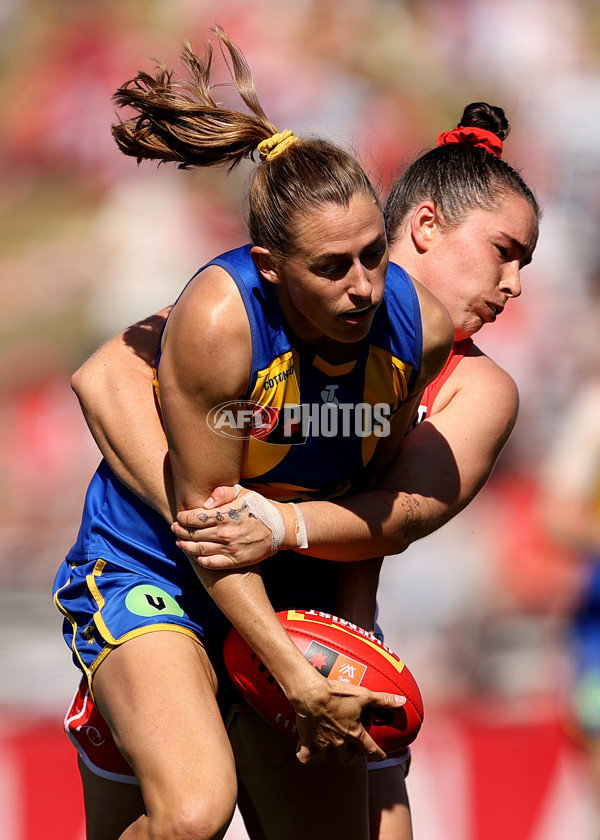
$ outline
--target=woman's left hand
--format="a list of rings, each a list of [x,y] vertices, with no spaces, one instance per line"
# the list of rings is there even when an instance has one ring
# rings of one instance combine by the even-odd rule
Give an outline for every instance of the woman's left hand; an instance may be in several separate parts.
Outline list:
[[[178,513],[177,520],[170,528],[177,538],[177,546],[202,567],[215,570],[224,570],[256,564],[273,554],[272,532],[264,523],[251,514],[243,498],[246,491],[242,490],[236,499],[234,487],[217,487],[207,504],[216,504],[216,507],[204,507]]]

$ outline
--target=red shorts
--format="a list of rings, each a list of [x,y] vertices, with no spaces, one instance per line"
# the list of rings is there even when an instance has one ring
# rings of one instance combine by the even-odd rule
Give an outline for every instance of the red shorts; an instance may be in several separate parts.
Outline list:
[[[92,702],[86,680],[82,679],[64,721],[65,731],[78,751],[80,758],[93,773],[109,780],[131,784],[139,784],[133,771],[115,744],[112,734],[105,720]]]
[[[76,748],[81,759],[92,772],[105,779],[130,784],[138,784],[136,776],[116,745],[111,731],[103,717],[94,704],[90,696],[86,680],[83,677],[64,720],[65,731]],[[382,762],[369,762],[369,770],[383,769],[392,766],[403,765],[406,777],[410,762],[410,749],[406,748],[402,752]]]

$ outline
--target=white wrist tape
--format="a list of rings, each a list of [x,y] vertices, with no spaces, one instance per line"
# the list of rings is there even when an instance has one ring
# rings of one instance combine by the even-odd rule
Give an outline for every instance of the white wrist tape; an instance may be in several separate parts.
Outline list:
[[[243,501],[246,503],[250,513],[258,519],[270,529],[272,536],[272,554],[276,553],[283,542],[285,535],[285,524],[282,516],[277,507],[261,495],[254,491],[250,491],[243,497]]]
[[[272,555],[277,552],[285,538],[285,523],[282,515],[277,507],[271,502],[255,491],[250,491],[243,498],[250,513],[262,522],[272,533]],[[290,503],[296,516],[296,531],[295,535],[297,548],[304,549],[309,548],[306,526],[302,513],[295,503]]]
[[[296,515],[297,520],[296,537],[297,548],[302,549],[308,549],[309,545],[305,521],[301,512],[297,504],[291,503]]]

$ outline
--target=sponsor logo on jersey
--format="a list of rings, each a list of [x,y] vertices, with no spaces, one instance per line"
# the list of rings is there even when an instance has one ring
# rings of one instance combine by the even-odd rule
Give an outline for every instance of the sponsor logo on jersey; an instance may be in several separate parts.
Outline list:
[[[339,401],[336,396],[335,392],[339,386],[336,384],[329,384],[321,393],[321,397],[324,403],[328,403],[332,404],[339,405]]]
[[[266,380],[264,384],[264,389],[269,390],[275,387],[280,383],[285,381],[289,376],[293,374],[295,370],[294,365],[292,365],[285,370],[273,375]]]

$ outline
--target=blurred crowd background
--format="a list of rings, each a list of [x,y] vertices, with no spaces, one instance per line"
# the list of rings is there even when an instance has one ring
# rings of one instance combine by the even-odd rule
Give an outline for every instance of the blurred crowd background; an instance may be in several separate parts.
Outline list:
[[[13,840],[52,835],[32,832],[43,791],[61,766],[68,780],[52,798],[65,808],[61,840],[83,840],[76,777],[67,775],[74,760],[59,723],[77,682],[49,593],[56,568],[76,535],[85,487],[99,458],[69,385],[69,376],[100,343],[125,326],[169,303],[203,261],[246,240],[241,209],[248,170],[189,172],[136,162],[119,154],[109,131],[115,116],[111,97],[116,88],[158,58],[175,68],[184,38],[200,52],[212,26],[220,23],[245,53],[253,69],[261,103],[277,127],[323,134],[352,147],[385,195],[397,171],[459,121],[464,105],[480,99],[504,107],[513,127],[504,154],[534,188],[545,212],[534,262],[522,273],[523,293],[477,343],[514,376],[521,393],[519,423],[484,491],[454,522],[385,565],[379,612],[389,643],[406,660],[421,684],[428,713],[409,777],[418,840],[594,839],[591,780],[565,714],[570,668],[566,631],[583,571],[578,552],[551,534],[543,507],[545,463],[576,391],[600,370],[600,2],[593,0],[109,0],[1,0],[0,5],[0,746],[0,838]],[[23,747],[33,727],[46,746]]]

